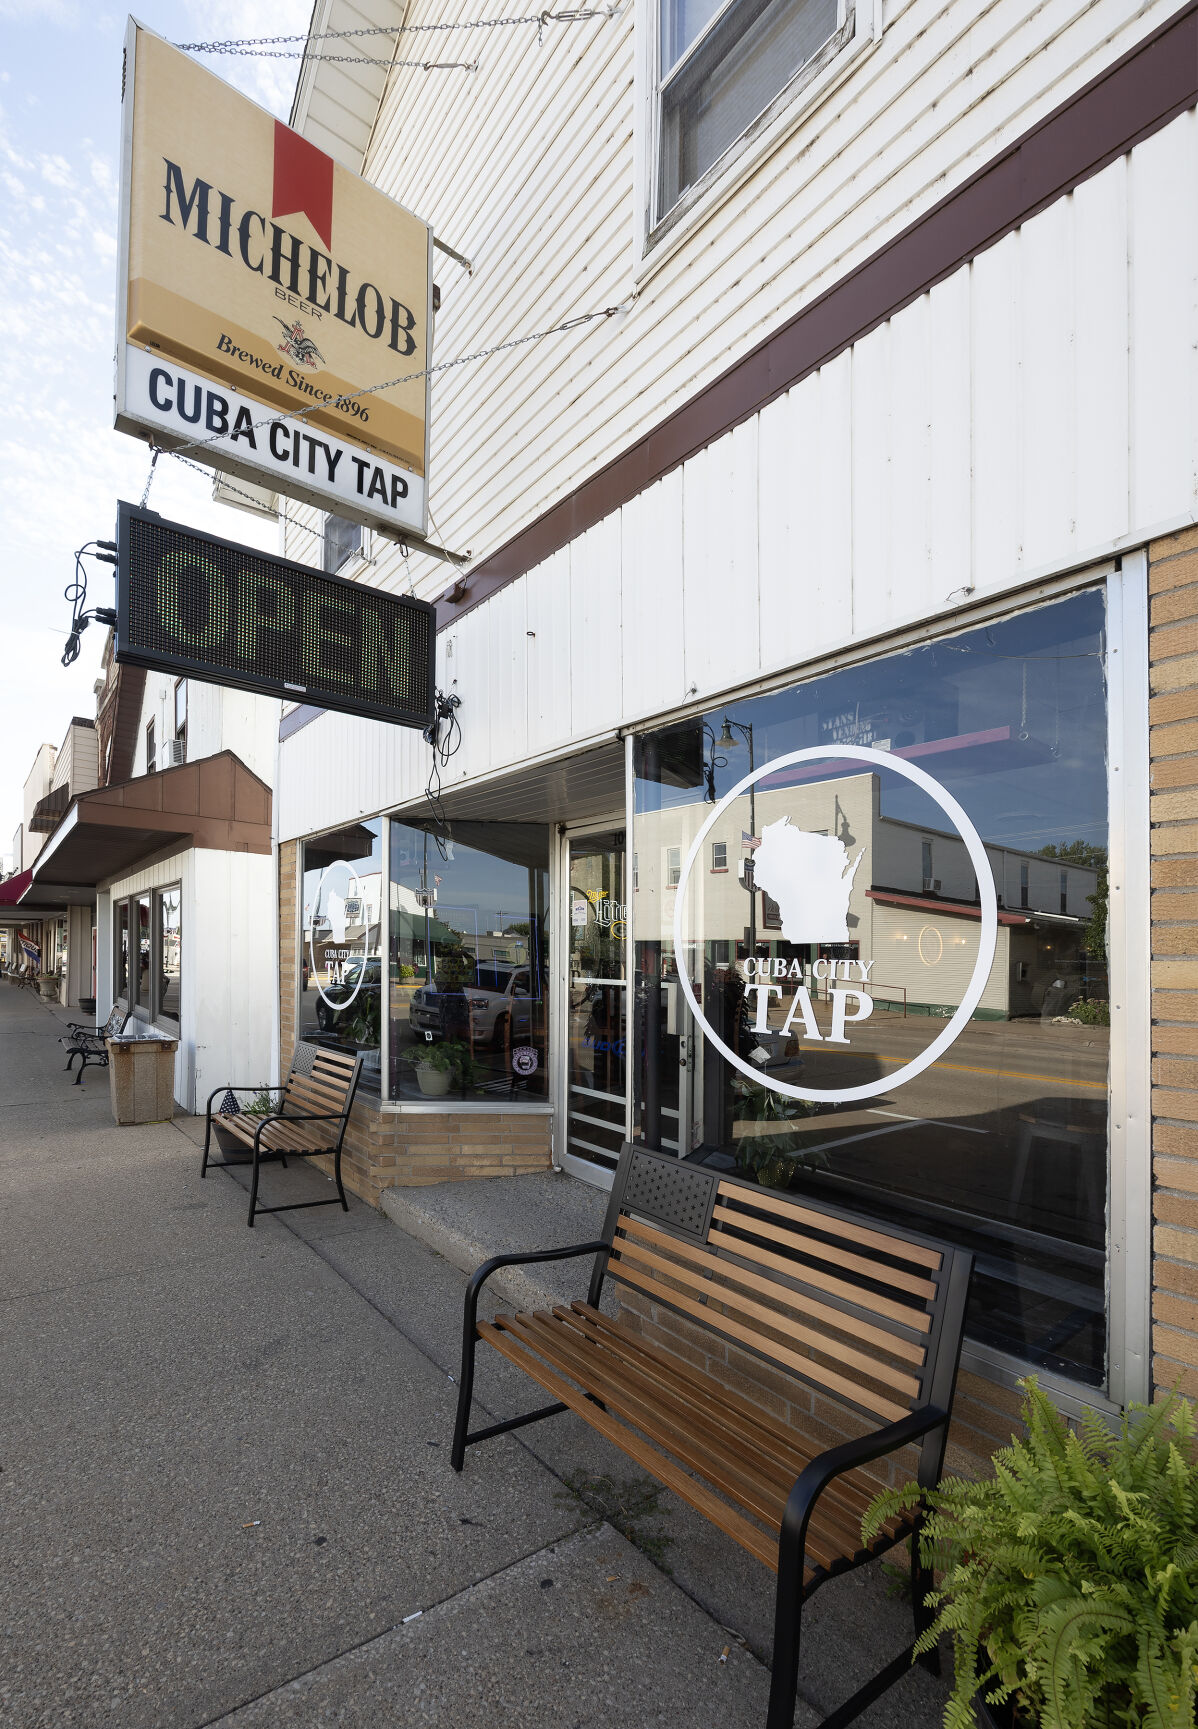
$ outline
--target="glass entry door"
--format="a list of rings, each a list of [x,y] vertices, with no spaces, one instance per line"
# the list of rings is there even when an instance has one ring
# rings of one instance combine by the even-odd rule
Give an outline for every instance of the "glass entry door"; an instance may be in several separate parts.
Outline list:
[[[628,993],[626,967],[627,905],[625,834],[623,827],[567,835],[563,844],[564,939],[558,951],[565,954],[564,1005],[566,1019],[563,1068],[559,1121],[564,1127],[564,1144],[559,1151],[560,1163],[573,1174],[609,1186],[628,1127]]]

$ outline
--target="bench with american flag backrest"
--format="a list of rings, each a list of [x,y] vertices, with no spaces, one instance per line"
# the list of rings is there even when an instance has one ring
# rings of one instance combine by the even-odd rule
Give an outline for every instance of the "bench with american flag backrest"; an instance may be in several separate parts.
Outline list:
[[[213,1159],[210,1151],[214,1122],[219,1134],[246,1148],[252,1159],[248,1225],[252,1227],[256,1215],[337,1203],[349,1210],[340,1173],[343,1137],[362,1068],[362,1055],[301,1040],[297,1045],[278,1109],[268,1112],[213,1113],[214,1101],[229,1093],[271,1094],[270,1086],[226,1083],[214,1090],[208,1100],[201,1178],[210,1168],[245,1163],[245,1153],[236,1158]],[[307,1156],[324,1153],[333,1156],[337,1194],[326,1199],[299,1201],[267,1207],[257,1205],[260,1164],[277,1158],[286,1167],[287,1155]]]
[[[635,1144],[624,1144],[601,1239],[567,1248],[496,1257],[477,1270],[467,1291],[453,1468],[461,1471],[467,1444],[570,1409],[777,1575],[773,1675],[767,1729],[792,1729],[802,1607],[815,1588],[912,1535],[919,1516],[892,1519],[867,1549],[861,1539],[861,1516],[881,1484],[864,1467],[910,1447],[919,1481],[929,1487],[939,1479],[960,1351],[972,1257],[958,1248],[808,1198],[777,1192]],[[833,1445],[754,1403],[709,1372],[660,1347],[625,1314],[610,1315],[599,1307],[607,1278],[714,1336],[718,1358],[732,1345],[794,1380],[792,1411],[811,1405],[813,1392],[842,1408],[849,1440]],[[482,1284],[501,1266],[585,1256],[594,1259],[588,1298],[547,1310],[477,1319]],[[480,1339],[525,1371],[555,1403],[470,1433],[476,1345]],[[910,1645],[825,1721],[846,1724],[910,1667]],[[923,1602],[932,1580],[916,1557],[911,1581],[917,1635],[930,1619]]]

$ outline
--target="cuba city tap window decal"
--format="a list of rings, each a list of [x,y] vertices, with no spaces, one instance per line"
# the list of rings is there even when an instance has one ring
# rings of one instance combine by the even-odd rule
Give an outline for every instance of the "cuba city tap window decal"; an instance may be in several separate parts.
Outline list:
[[[867,746],[816,746],[786,754],[744,777],[726,795],[699,830],[687,856],[677,890],[674,927],[675,954],[685,956],[695,945],[688,942],[688,890],[696,860],[703,854],[708,836],[738,799],[767,780],[773,790],[770,805],[781,813],[750,838],[749,881],[779,908],[781,936],[787,944],[814,946],[820,951],[811,962],[749,954],[739,961],[754,1034],[788,1040],[794,1028],[814,1044],[850,1047],[854,1028],[874,1013],[871,979],[876,960],[832,952],[849,943],[850,895],[866,850],[866,842],[852,847],[837,834],[805,828],[800,797],[794,815],[785,808],[787,770],[800,771],[799,788],[811,788],[808,775],[825,764],[840,772],[847,761],[902,775],[934,800],[963,845],[979,887],[979,941],[966,991],[947,1024],[897,1070],[856,1085],[812,1087],[767,1071],[769,1044],[759,1042],[748,1059],[734,1051],[706,1018],[687,965],[680,969],[679,984],[705,1035],[743,1074],[786,1097],[834,1103],[862,1099],[892,1090],[927,1069],[952,1043],[971,1018],[985,990],[994,956],[997,925],[997,902],[985,848],[972,823],[956,800],[918,765]],[[825,985],[830,1013],[822,1031],[817,1018],[811,989]],[[769,1011],[774,998],[786,1009],[780,1026],[770,1027]]]

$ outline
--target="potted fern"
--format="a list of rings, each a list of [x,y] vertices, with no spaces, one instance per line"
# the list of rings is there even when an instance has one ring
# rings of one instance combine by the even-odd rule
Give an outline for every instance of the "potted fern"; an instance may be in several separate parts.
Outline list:
[[[1115,1434],[1092,1414],[1073,1433],[1032,1378],[1023,1382],[1025,1435],[995,1455],[995,1476],[982,1482],[946,1477],[934,1492],[911,1484],[885,1491],[873,1502],[862,1525],[868,1543],[888,1517],[921,1504],[926,1510],[921,1547],[925,1561],[943,1575],[928,1601],[937,1617],[915,1648],[928,1651],[945,1632],[954,1643],[955,1683],[944,1717],[946,1729],[973,1729],[975,1722],[1015,1729],[1193,1729],[1198,1679],[1198,1457],[1193,1406],[1175,1395],[1152,1407],[1132,1405]]]

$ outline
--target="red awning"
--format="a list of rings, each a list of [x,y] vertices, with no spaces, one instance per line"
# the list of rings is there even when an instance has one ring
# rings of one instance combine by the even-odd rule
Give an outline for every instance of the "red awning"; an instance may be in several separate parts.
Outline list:
[[[31,884],[33,872],[31,867],[15,874],[0,884],[0,905],[15,905]]]

